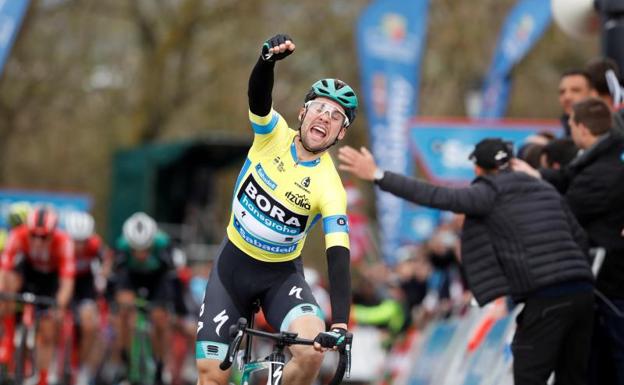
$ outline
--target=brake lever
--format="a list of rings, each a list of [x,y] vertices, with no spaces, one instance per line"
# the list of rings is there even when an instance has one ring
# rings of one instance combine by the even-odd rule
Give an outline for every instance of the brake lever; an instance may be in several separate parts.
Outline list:
[[[345,376],[346,378],[350,378],[351,363],[351,349],[352,345],[353,335],[352,333],[347,333],[346,335],[344,348],[346,359],[346,363]]]

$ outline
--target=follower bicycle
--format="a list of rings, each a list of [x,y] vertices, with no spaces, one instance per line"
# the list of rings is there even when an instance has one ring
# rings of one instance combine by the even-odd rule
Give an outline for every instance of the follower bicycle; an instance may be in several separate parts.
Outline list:
[[[126,377],[129,383],[134,385],[149,384],[155,383],[156,377],[156,363],[153,355],[151,333],[151,327],[149,314],[153,307],[147,298],[147,290],[144,288],[140,288],[132,304],[119,304],[120,308],[125,308],[135,314],[134,321],[131,326],[132,330]],[[119,377],[115,382],[123,380]]]
[[[21,322],[15,329],[13,337],[13,346],[3,346],[3,359],[0,365],[2,368],[1,373],[0,383],[4,384],[13,383],[19,385],[23,383],[25,379],[35,374],[35,363],[34,359],[35,349],[37,319],[35,315],[38,306],[50,308],[56,306],[56,302],[54,298],[36,295],[31,293],[10,293],[2,292],[0,295],[0,301],[16,302],[21,308]],[[9,376],[12,368],[13,376]],[[10,341],[8,338],[4,341]]]
[[[249,385],[253,374],[260,371],[268,370],[268,375],[267,385],[281,385],[283,369],[286,363],[286,357],[284,353],[284,348],[294,345],[314,345],[314,340],[298,338],[296,333],[288,332],[272,333],[253,329],[253,315],[249,327],[246,318],[240,318],[236,324],[230,327],[230,335],[232,339],[225,358],[220,365],[221,370],[226,370],[230,368],[234,361],[239,355],[239,351],[242,340],[246,336],[246,345],[239,363],[238,369],[242,373],[240,385]],[[333,377],[328,385],[336,385],[340,384],[344,376],[349,377],[350,369],[352,334],[347,333],[344,343],[338,347],[339,359],[338,365]],[[252,349],[252,340],[253,336],[272,340],[274,344],[272,352],[263,359],[252,359],[251,355]]]

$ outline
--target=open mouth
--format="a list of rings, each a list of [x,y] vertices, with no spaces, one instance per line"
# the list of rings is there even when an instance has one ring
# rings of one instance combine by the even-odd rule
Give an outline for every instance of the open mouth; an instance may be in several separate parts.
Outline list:
[[[327,135],[327,130],[323,127],[317,125],[313,125],[310,129],[310,134],[312,134],[314,136],[321,138],[325,138]]]

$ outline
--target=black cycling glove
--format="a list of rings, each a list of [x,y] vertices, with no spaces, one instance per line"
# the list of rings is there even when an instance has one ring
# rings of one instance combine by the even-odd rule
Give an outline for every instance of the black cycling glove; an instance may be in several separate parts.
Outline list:
[[[344,344],[346,338],[347,330],[342,328],[334,328],[327,332],[320,332],[313,341],[318,343],[325,348],[331,348],[340,346]]]
[[[288,50],[284,51],[286,52],[274,54],[269,52],[269,49],[284,44],[288,40],[294,43],[294,42],[290,36],[283,34],[278,34],[268,39],[263,45],[261,51],[261,56],[264,61],[274,62],[280,60],[281,60],[290,55],[294,51]]]

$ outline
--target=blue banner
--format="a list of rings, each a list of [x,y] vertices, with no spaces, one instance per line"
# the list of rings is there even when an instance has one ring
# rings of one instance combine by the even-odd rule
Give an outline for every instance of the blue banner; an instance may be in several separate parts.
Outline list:
[[[479,347],[469,358],[466,364],[468,369],[462,385],[480,385],[492,378],[492,373],[498,366],[503,365],[503,361],[507,359],[505,351],[507,350],[506,340],[509,334],[515,330],[515,321],[513,316],[508,315],[496,321]]]
[[[511,72],[514,66],[522,59],[541,37],[551,22],[551,10],[550,1],[542,0],[520,0],[510,12],[503,26],[488,74],[485,80],[482,95],[482,101],[480,117],[485,118],[499,118],[504,116],[507,107],[511,82]]]
[[[460,319],[452,319],[438,321],[432,324],[427,331],[423,338],[422,344],[419,348],[417,357],[410,357],[413,361],[408,381],[408,385],[426,385],[435,384],[437,379],[434,377],[444,365],[449,364],[444,360],[448,355],[448,350],[452,345],[452,341],[456,334],[464,332],[458,327],[462,325]]]
[[[0,228],[6,228],[9,209],[11,204],[18,202],[30,203],[33,207],[39,205],[50,205],[58,212],[61,224],[64,213],[71,211],[88,211],[91,207],[92,201],[88,196],[80,194],[61,193],[51,192],[28,191],[14,190],[0,190]]]
[[[413,149],[419,169],[428,179],[438,183],[455,184],[465,184],[475,178],[473,163],[468,160],[469,155],[480,140],[489,137],[499,137],[513,142],[515,151],[523,145],[528,137],[541,131],[558,132],[560,128],[558,121],[523,121],[513,120],[479,121],[465,120],[467,121],[423,119],[414,121],[410,129],[410,145]]]
[[[0,0],[0,72],[1,74],[16,37],[24,16],[29,4],[29,0]]]
[[[363,13],[358,22],[357,35],[358,52],[362,77],[363,97],[366,106],[370,129],[371,147],[380,168],[410,175],[414,172],[410,158],[407,137],[408,122],[417,112],[420,68],[420,64],[425,38],[429,0],[378,0],[370,5]],[[404,202],[388,193],[383,193],[377,190],[378,219],[380,228],[382,253],[386,261],[393,265],[393,253],[399,245]]]
[[[430,238],[441,221],[443,212],[439,210],[417,205],[411,203],[407,203],[404,208],[405,210],[402,216],[402,222],[399,242],[402,244],[412,244],[421,242]]]

